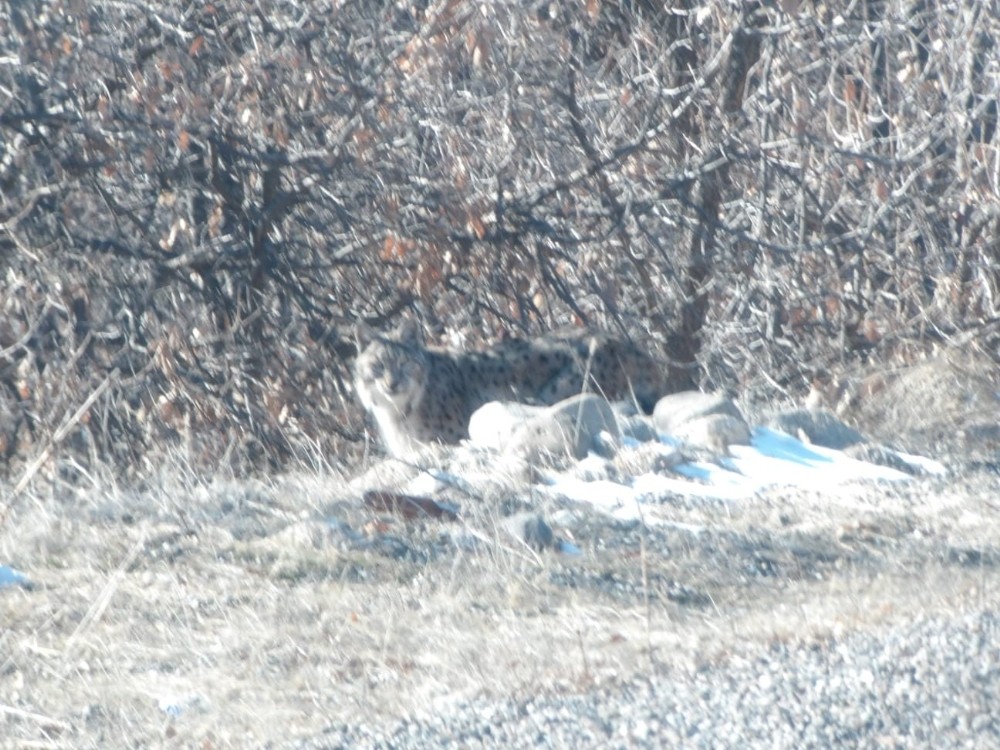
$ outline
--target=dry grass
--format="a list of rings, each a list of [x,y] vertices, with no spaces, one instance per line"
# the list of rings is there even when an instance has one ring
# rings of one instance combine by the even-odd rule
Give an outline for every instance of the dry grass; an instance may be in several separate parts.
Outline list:
[[[931,356],[896,367],[869,367],[844,375],[830,393],[829,405],[857,424],[864,433],[891,443],[902,441],[911,449],[938,452],[945,446],[947,450],[984,460],[995,460],[1000,444],[1000,376],[994,356],[973,342],[942,349]]]
[[[474,547],[454,543],[456,526],[442,521],[411,524],[363,511],[354,488],[329,471],[251,483],[200,479],[179,464],[131,489],[97,477],[89,488],[35,487],[16,500],[0,536],[0,559],[29,573],[35,588],[0,590],[0,732],[4,747],[236,747],[281,745],[340,721],[369,724],[446,708],[473,696],[581,690],[641,673],[725,659],[763,641],[817,637],[892,622],[917,615],[999,603],[996,513],[983,498],[996,489],[996,478],[981,477],[958,486],[921,482],[906,490],[859,487],[835,497],[774,492],[708,520],[703,533],[645,530],[582,512],[572,529],[585,555],[536,554],[490,531],[510,496],[463,503],[466,514],[487,540]],[[704,511],[677,506],[676,520],[706,522]],[[979,550],[973,565],[954,550]]]

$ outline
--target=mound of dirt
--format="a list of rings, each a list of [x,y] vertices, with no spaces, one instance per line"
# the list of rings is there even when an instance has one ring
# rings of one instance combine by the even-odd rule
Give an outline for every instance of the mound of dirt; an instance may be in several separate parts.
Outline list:
[[[838,379],[828,389],[824,399],[839,415],[852,422],[863,432],[887,443],[906,446],[913,450],[939,454],[943,452],[974,461],[995,461],[1000,449],[1000,368],[989,355],[977,349],[970,347],[943,351],[921,362],[909,366]]]

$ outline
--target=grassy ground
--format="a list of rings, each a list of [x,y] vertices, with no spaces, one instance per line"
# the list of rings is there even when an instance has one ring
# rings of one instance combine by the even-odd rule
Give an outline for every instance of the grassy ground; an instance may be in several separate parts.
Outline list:
[[[702,527],[645,529],[577,509],[543,508],[584,551],[579,557],[531,551],[496,530],[495,519],[520,499],[500,495],[462,503],[465,525],[440,520],[413,523],[362,508],[358,489],[334,474],[289,475],[266,483],[204,481],[175,466],[136,489],[97,479],[90,488],[35,489],[17,499],[0,535],[0,558],[28,573],[35,587],[0,589],[0,736],[4,747],[273,746],[316,734],[335,721],[372,723],[441,709],[468,696],[580,690],[637,674],[731,658],[745,648],[772,639],[807,639],[895,622],[921,613],[953,612],[1000,603],[1000,592],[996,476],[981,473],[892,487],[860,486],[829,494],[773,491],[719,513],[677,504],[674,519]],[[480,532],[480,542],[470,544],[469,529]]]
[[[804,641],[889,626],[926,614],[951,614],[1000,606],[1000,481],[990,429],[997,421],[993,381],[966,377],[969,370],[924,366],[888,382],[898,443],[942,458],[952,469],[948,476],[887,485],[859,484],[820,493],[775,489],[738,503],[665,498],[658,516],[674,523],[650,528],[533,495],[528,488],[500,477],[475,497],[452,492],[462,518],[412,521],[364,507],[364,490],[398,486],[405,471],[379,466],[351,481],[328,469],[240,483],[198,476],[181,460],[169,461],[143,481],[126,487],[101,474],[79,474],[73,483],[52,480],[44,468],[22,494],[12,495],[12,484],[0,484],[0,506],[9,509],[0,529],[0,561],[26,572],[32,586],[0,588],[0,748],[278,747],[319,734],[334,723],[374,724],[443,710],[468,697],[583,691],[639,675],[724,662],[773,641]],[[540,511],[583,551],[579,556],[532,550],[504,532],[502,518],[525,507]],[[886,416],[875,408],[866,430],[886,429]]]

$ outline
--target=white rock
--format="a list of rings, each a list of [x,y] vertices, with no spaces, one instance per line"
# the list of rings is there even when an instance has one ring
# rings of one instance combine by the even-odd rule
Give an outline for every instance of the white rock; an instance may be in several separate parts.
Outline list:
[[[847,425],[830,412],[822,409],[796,409],[775,414],[769,421],[770,426],[809,443],[839,450],[854,445],[865,442],[865,437],[855,429]]]
[[[687,445],[717,451],[725,451],[730,445],[739,444],[746,445],[750,443],[750,431],[749,426],[735,403],[723,394],[688,391],[664,396],[656,405],[653,416],[653,423],[659,432],[673,436]]]
[[[580,394],[564,400],[531,417],[518,428],[505,448],[508,454],[539,460],[549,457],[568,456],[578,460],[586,457],[589,452],[600,447],[606,452],[609,446],[619,442],[621,435],[613,409],[607,400],[594,394]]]
[[[680,425],[698,418],[717,414],[728,415],[745,422],[743,416],[733,401],[721,393],[704,393],[697,391],[686,391],[665,396],[658,401],[653,411],[653,422],[657,430],[662,433],[673,434]]]
[[[673,431],[673,436],[686,445],[724,453],[730,445],[749,445],[751,436],[749,427],[743,419],[726,414],[712,414],[693,419],[683,423]]]
[[[476,445],[500,451],[508,444],[515,431],[528,420],[544,412],[547,407],[533,406],[512,402],[493,401],[485,404],[474,412],[470,418],[469,429],[470,440]]]

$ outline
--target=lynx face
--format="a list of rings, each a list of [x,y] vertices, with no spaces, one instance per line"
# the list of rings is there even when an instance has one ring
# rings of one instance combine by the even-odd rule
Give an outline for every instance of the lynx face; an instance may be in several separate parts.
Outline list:
[[[428,368],[426,356],[421,350],[390,341],[376,340],[359,355],[355,367],[356,384],[362,403],[372,414],[384,408],[404,418],[419,404],[426,385]]]

